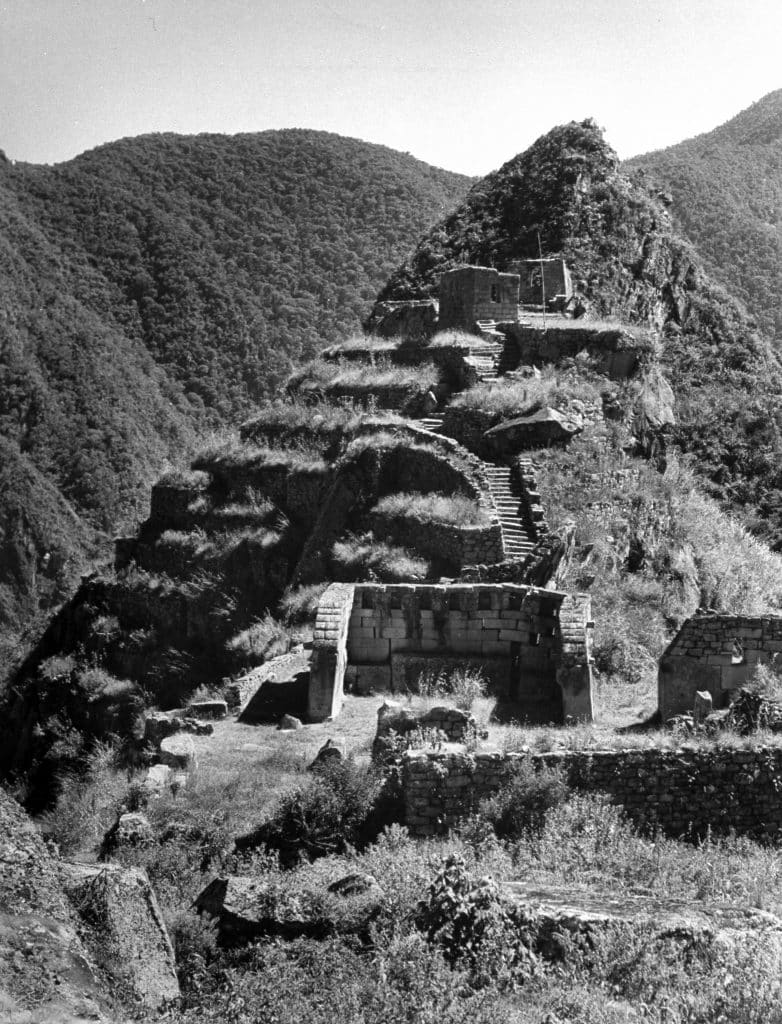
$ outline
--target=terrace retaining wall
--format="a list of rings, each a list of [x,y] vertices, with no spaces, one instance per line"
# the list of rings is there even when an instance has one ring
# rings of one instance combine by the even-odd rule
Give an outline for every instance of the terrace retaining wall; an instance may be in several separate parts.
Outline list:
[[[415,836],[429,836],[447,831],[461,819],[476,811],[481,801],[497,793],[507,782],[509,773],[525,758],[536,770],[545,767],[561,770],[572,787],[586,792],[605,792],[642,828],[660,828],[669,835],[699,837],[710,831],[721,836],[734,832],[758,838],[778,838],[782,832],[782,749],[774,747],[743,749],[686,747],[678,749],[641,749],[610,751],[575,751],[534,754],[464,753],[411,751],[402,756],[399,768],[404,802],[404,822]]]
[[[345,585],[335,584],[324,593],[319,610],[316,637],[322,646],[334,647],[334,653],[317,657],[318,686],[325,694],[331,672],[331,690],[341,695],[346,674],[362,688],[408,691],[412,659],[417,671],[436,670],[451,662],[491,667],[491,678],[508,683],[498,696],[513,702],[517,716],[542,721],[591,720],[590,598],[511,584],[393,584],[357,584],[350,587],[351,597],[347,599]]]

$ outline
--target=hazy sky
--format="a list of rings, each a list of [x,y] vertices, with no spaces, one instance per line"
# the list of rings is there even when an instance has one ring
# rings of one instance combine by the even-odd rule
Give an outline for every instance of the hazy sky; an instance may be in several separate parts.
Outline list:
[[[314,127],[389,145],[451,170],[480,175],[501,164],[555,124],[593,115],[622,157],[664,146],[716,126],[782,83],[782,2],[776,0],[473,0],[31,0],[0,0],[0,146],[10,158],[55,163],[108,140],[150,132],[243,132],[285,127]]]

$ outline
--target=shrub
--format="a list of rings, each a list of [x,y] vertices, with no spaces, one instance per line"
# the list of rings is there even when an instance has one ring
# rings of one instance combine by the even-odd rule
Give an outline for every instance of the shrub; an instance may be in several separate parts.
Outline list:
[[[487,690],[487,683],[480,671],[468,668],[461,667],[454,670],[451,674],[448,681],[448,688],[453,697],[456,707],[464,711],[470,711],[475,703],[486,696]]]
[[[446,495],[435,492],[424,494],[413,492],[402,492],[383,497],[377,504],[373,511],[389,516],[414,518],[427,522],[441,523],[456,526],[488,526],[490,521],[487,512],[481,508],[477,501],[461,495]]]
[[[86,759],[84,770],[78,773],[65,773],[59,777],[57,798],[53,808],[43,814],[40,819],[41,828],[59,847],[64,855],[95,848],[113,822],[128,790],[127,775],[119,771],[117,749],[113,744],[106,742],[96,744]]]
[[[250,834],[237,840],[237,850],[245,850],[262,844],[279,853],[281,864],[286,867],[294,866],[302,857],[313,859],[331,854],[343,853],[347,848],[369,840],[372,836],[372,813],[381,792],[382,780],[372,769],[359,767],[352,759],[328,763],[302,785],[282,797],[259,828]]]
[[[441,949],[448,964],[468,969],[471,983],[476,989],[492,982],[501,986],[510,982],[520,975],[530,976],[536,966],[530,938],[518,925],[503,904],[495,881],[488,876],[475,881],[467,871],[464,859],[459,854],[449,854],[444,860],[429,886],[428,898],[420,904],[417,923],[429,943]]]
[[[332,559],[339,579],[368,580],[375,579],[384,582],[392,582],[426,578],[429,572],[429,563],[403,547],[394,546],[375,540],[371,534],[361,537],[352,537],[334,544],[332,551]]]
[[[565,801],[569,792],[568,787],[560,772],[544,767],[536,771],[525,759],[515,765],[506,782],[498,793],[482,802],[479,809],[480,815],[490,822],[498,837],[516,842],[529,832],[537,833],[543,828],[548,812]]]

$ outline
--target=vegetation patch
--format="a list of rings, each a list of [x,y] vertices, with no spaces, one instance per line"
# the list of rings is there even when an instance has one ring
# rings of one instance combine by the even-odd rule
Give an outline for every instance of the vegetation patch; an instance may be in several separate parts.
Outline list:
[[[347,581],[360,581],[375,580],[392,583],[426,579],[430,568],[429,562],[403,547],[390,545],[375,539],[370,533],[357,537],[351,537],[335,543],[332,549],[331,558],[336,579]]]
[[[376,358],[369,364],[350,361],[334,361],[317,360],[310,363],[289,379],[288,387],[291,392],[322,391],[327,394],[331,392],[349,391],[359,394],[370,395],[383,390],[419,392],[431,389],[439,383],[439,372],[433,364],[427,363],[412,367],[395,365],[386,359]]]
[[[515,418],[545,408],[560,408],[568,406],[573,399],[585,402],[600,402],[600,391],[581,375],[570,372],[563,373],[551,366],[545,366],[540,377],[532,377],[522,382],[514,382],[481,383],[456,395],[450,405],[458,409],[478,411],[495,420]]]
[[[405,492],[384,496],[375,506],[373,511],[387,516],[412,518],[427,522],[445,524],[457,527],[480,526],[487,526],[491,523],[488,513],[474,500],[461,495],[445,495],[434,492],[426,494]]]

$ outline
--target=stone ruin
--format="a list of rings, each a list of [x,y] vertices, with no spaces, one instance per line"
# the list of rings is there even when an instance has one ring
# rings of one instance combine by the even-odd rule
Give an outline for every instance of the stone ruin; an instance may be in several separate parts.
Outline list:
[[[782,652],[782,616],[751,617],[708,613],[697,615],[686,621],[660,658],[658,673],[658,706],[663,723],[676,716],[689,714],[693,709],[697,691],[710,694],[714,709],[725,708],[731,700],[750,680],[758,664],[773,662]]]
[[[591,608],[590,597],[515,584],[332,584],[321,597],[316,622],[308,697],[308,720],[323,721],[338,715],[346,686],[360,693],[375,690],[405,693],[414,690],[421,673],[441,673],[457,667],[479,668],[499,698],[510,703],[517,718],[548,722],[588,721],[592,719]]]
[[[479,321],[518,321],[519,279],[518,274],[500,272],[492,268],[473,266],[465,266],[443,273],[440,279],[439,329],[460,328],[473,331]]]
[[[532,259],[512,261],[508,265],[508,272],[518,275],[520,280],[519,301],[522,306],[553,308],[563,312],[573,298],[573,287],[570,272],[563,258],[550,257],[542,259]]]

